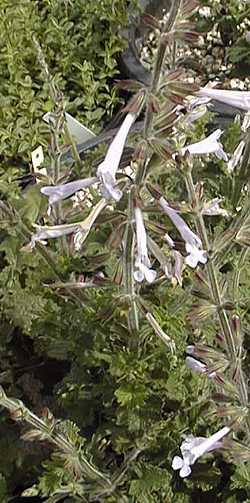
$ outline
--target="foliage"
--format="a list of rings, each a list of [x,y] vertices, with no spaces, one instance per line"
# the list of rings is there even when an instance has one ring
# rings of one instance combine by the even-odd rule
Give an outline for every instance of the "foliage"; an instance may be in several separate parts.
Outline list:
[[[0,426],[0,498],[3,502],[16,495],[45,498],[49,502],[95,501],[148,503],[172,501],[179,503],[206,501],[237,502],[249,499],[249,463],[237,466],[223,460],[220,454],[202,459],[193,468],[192,478],[181,480],[171,467],[172,459],[179,449],[181,435],[189,433],[205,436],[219,427],[222,421],[211,405],[212,381],[191,372],[184,363],[186,346],[200,341],[213,345],[218,323],[206,316],[198,324],[193,295],[197,294],[197,305],[204,293],[190,269],[184,269],[182,286],[172,282],[161,272],[153,284],[144,283],[136,289],[140,322],[139,331],[131,329],[131,299],[124,293],[122,271],[122,242],[129,234],[120,235],[118,230],[128,225],[127,200],[122,199],[114,210],[103,211],[80,251],[75,251],[72,237],[49,240],[47,247],[40,243],[32,250],[27,246],[34,231],[32,224],[73,222],[88,217],[90,204],[96,204],[98,198],[93,190],[83,204],[72,210],[71,201],[63,201],[58,209],[47,215],[47,198],[39,192],[47,179],[21,190],[16,179],[30,160],[30,152],[39,144],[48,145],[48,128],[42,125],[43,112],[54,111],[60,116],[61,98],[53,101],[50,79],[46,79],[33,36],[39,41],[56,90],[64,93],[63,106],[85,124],[96,131],[112,113],[119,99],[107,80],[117,74],[116,57],[125,45],[117,30],[128,22],[126,2],[106,0],[90,3],[83,0],[14,1],[1,0],[0,34],[4,57],[0,60],[2,88],[0,119],[1,171],[0,237],[1,359],[0,403],[10,414],[2,411]],[[223,205],[230,213],[229,220],[209,217],[207,225],[211,239],[222,246],[235,214],[235,185],[245,186],[246,180],[237,173],[230,176],[221,160],[195,158],[193,168],[194,182],[204,181],[207,201],[220,195],[224,198]],[[249,310],[247,299],[249,287],[248,262],[241,261],[241,250],[238,244],[218,259],[220,285],[228,281],[227,302],[235,302],[234,310],[248,322]],[[187,200],[187,192],[179,171],[173,168],[172,160],[163,162],[156,148],[149,173],[150,183],[159,185],[171,202]],[[77,165],[61,165],[58,180],[53,172],[53,163],[63,152],[63,135],[52,127],[51,138],[58,140],[59,152],[53,151],[53,140],[49,145],[45,165],[54,182],[65,181],[73,172],[74,178],[86,175],[104,149],[99,150]],[[207,114],[191,128],[179,123],[171,140],[172,147],[178,136],[177,148],[200,139],[213,127],[211,115]],[[162,229],[176,239],[177,233],[170,221],[154,207],[146,223],[162,225],[156,240],[161,244]],[[241,130],[238,118],[228,128],[223,138],[225,149],[231,154],[240,140]],[[148,310],[175,345],[175,352],[161,340],[144,315]],[[151,196],[144,185],[139,195],[146,209],[151,205]],[[72,288],[72,284],[93,282],[94,288]],[[188,205],[184,209],[186,220],[191,224],[193,216]],[[236,2],[229,2],[232,16],[237,17]],[[247,354],[243,365],[247,375],[250,364]],[[247,204],[247,195],[242,194],[241,205]],[[162,249],[168,258],[171,254],[163,243]],[[239,282],[241,286],[241,297],[236,295]],[[136,147],[139,135],[130,142]],[[245,273],[238,278],[237,271]]]

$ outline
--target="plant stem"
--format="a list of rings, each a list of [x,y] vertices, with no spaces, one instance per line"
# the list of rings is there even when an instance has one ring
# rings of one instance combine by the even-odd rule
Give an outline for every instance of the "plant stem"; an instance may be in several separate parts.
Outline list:
[[[66,142],[68,142],[69,143],[71,147],[74,160],[75,160],[78,167],[82,167],[80,166],[82,165],[78,150],[77,149],[76,144],[71,134],[66,120],[65,119],[64,129]]]
[[[73,459],[77,459],[79,465],[81,470],[82,474],[92,480],[96,480],[106,487],[111,487],[111,482],[106,475],[101,472],[87,460],[80,450],[79,447],[70,442],[62,433],[56,431],[56,426],[52,424],[48,424],[27,408],[21,400],[14,399],[7,397],[2,387],[0,387],[0,405],[8,410],[13,416],[15,420],[22,420],[26,422],[42,434],[40,440],[45,438],[51,443],[55,445],[58,449],[67,455],[71,455]]]
[[[182,0],[172,0],[171,8],[168,19],[165,24],[160,40],[155,59],[153,71],[152,76],[151,84],[149,88],[149,93],[153,95],[157,94],[159,84],[162,70],[166,53],[167,48],[167,44],[165,35],[170,32],[173,27],[179,12],[182,2]],[[143,135],[145,140],[147,140],[150,133],[152,127],[153,117],[153,112],[150,106],[147,104],[145,114]],[[138,171],[136,179],[136,183],[139,185],[143,183],[146,173],[146,160]]]
[[[216,270],[214,266],[213,260],[209,259],[206,267],[212,295],[215,303],[218,307],[218,317],[222,332],[224,336],[227,348],[228,356],[232,364],[233,369],[239,363],[239,348],[236,346],[234,336],[231,328],[226,310],[223,307],[223,297],[221,293]],[[197,229],[205,249],[209,252],[210,247],[204,220],[200,210],[191,171],[189,169],[184,175],[189,198],[193,208],[196,210],[196,223]],[[244,407],[248,404],[248,393],[244,375],[240,367],[239,371],[238,390],[241,403]]]

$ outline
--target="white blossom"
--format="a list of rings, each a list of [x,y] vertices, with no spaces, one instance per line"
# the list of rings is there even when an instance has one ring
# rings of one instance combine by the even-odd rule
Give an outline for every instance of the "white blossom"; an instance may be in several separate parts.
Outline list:
[[[186,264],[193,268],[197,266],[199,262],[203,264],[207,263],[207,255],[206,251],[202,249],[202,243],[199,237],[191,230],[177,211],[170,207],[165,199],[162,196],[159,200],[160,205],[164,211],[169,217],[179,232],[185,243],[187,255],[185,259]]]
[[[125,144],[128,133],[133,124],[136,119],[136,114],[128,113],[125,118],[118,132],[111,143],[106,154],[104,161],[97,167],[97,177],[88,178],[54,186],[48,186],[41,189],[42,193],[49,197],[49,206],[72,195],[83,188],[89,187],[99,181],[101,182],[101,191],[103,196],[106,199],[114,198],[118,202],[122,196],[121,190],[116,187],[116,181],[115,176],[118,168]]]
[[[198,93],[199,96],[204,96],[218,101],[240,109],[246,111],[250,110],[250,91],[240,91],[216,89],[206,87],[201,89]]]
[[[187,151],[192,155],[199,155],[213,153],[220,159],[227,161],[228,159],[227,154],[224,152],[222,144],[218,141],[223,132],[221,129],[217,129],[205,139],[190,145],[186,146],[181,149],[181,154],[184,155]]]
[[[180,448],[182,457],[178,456],[174,456],[172,463],[172,468],[175,470],[180,470],[179,474],[181,478],[185,478],[191,474],[191,470],[190,466],[194,464],[198,458],[207,453],[216,449],[220,448],[222,444],[221,440],[230,432],[230,428],[226,426],[214,434],[207,438],[203,437],[195,437],[192,435],[185,436]]]
[[[234,151],[231,158],[228,163],[227,168],[228,172],[231,173],[232,173],[241,160],[243,151],[245,146],[245,142],[243,141],[241,141]]]
[[[56,203],[69,197],[84,188],[88,188],[98,181],[98,177],[90,177],[92,178],[81,179],[67,183],[53,186],[46,186],[41,188],[41,193],[49,197],[49,204],[50,206]]]
[[[206,203],[203,208],[201,212],[203,215],[210,216],[221,216],[228,217],[229,215],[228,211],[220,207],[219,205],[222,200],[223,199],[218,198],[214,198],[214,199]]]
[[[37,231],[36,233],[32,235],[30,245],[32,249],[37,241],[46,244],[46,240],[48,239],[61,237],[70,234],[75,233],[74,243],[77,249],[79,250],[90,231],[98,215],[102,212],[105,207],[107,203],[105,199],[101,199],[92,209],[89,215],[82,221],[77,222],[70,224],[66,224],[54,226],[42,226],[34,224],[34,227],[36,227]]]
[[[34,224],[33,224],[37,231],[36,233],[32,235],[30,244],[33,249],[34,246],[37,241],[41,243],[46,244],[46,240],[48,239],[61,237],[78,231],[80,227],[80,223],[72,223],[74,224],[69,224],[54,226],[42,226]]]
[[[116,180],[115,178],[116,174],[124,148],[129,131],[136,119],[136,114],[132,113],[128,113],[125,118],[118,132],[109,147],[106,155],[104,160],[98,167],[97,172],[97,176],[101,178],[102,184],[102,195],[107,199],[113,198],[118,202],[122,196],[122,192],[116,186]]]
[[[148,283],[152,283],[156,276],[156,272],[151,268],[151,264],[148,255],[146,230],[144,224],[142,212],[140,208],[136,206],[135,211],[136,237],[136,243],[137,251],[135,263],[135,268],[137,269],[134,273],[134,279],[138,282],[142,282],[145,278]]]

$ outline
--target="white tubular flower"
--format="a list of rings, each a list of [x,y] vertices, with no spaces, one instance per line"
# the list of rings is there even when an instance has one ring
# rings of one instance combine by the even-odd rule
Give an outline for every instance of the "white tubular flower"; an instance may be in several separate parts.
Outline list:
[[[38,241],[46,245],[46,240],[48,239],[61,237],[70,234],[75,234],[74,241],[76,248],[79,249],[85,240],[89,233],[96,219],[105,207],[107,203],[105,199],[101,199],[92,209],[88,216],[85,220],[70,224],[66,224],[54,226],[41,226],[34,224],[37,229],[36,234],[32,235],[31,242],[30,244],[32,249],[34,247],[36,242]]]
[[[67,183],[54,186],[48,186],[41,188],[41,193],[49,197],[49,204],[50,206],[58,202],[67,198],[84,188],[88,188],[98,181],[98,177],[92,177],[90,178],[82,179],[75,181]]]
[[[240,109],[246,111],[250,110],[250,91],[240,91],[226,90],[209,88],[205,87],[200,90],[197,94],[201,96],[207,97]]]
[[[174,457],[172,463],[172,468],[175,470],[180,470],[179,476],[182,478],[188,477],[191,474],[191,470],[190,466],[194,464],[198,458],[207,453],[216,449],[220,448],[222,444],[221,440],[230,432],[230,428],[226,426],[214,434],[207,438],[203,437],[195,437],[192,435],[185,436],[180,448],[182,456],[183,457],[177,456]]]
[[[211,201],[205,204],[205,205],[201,212],[203,215],[210,216],[222,216],[227,217],[230,215],[229,214],[226,209],[220,208],[219,204],[223,200],[219,198],[216,198]]]
[[[74,224],[69,224],[54,226],[42,226],[34,224],[33,224],[35,228],[36,226],[37,231],[36,233],[32,235],[30,244],[32,249],[37,241],[43,243],[41,244],[46,244],[46,240],[48,239],[61,237],[78,231],[80,227],[80,223],[72,223]]]
[[[243,151],[245,146],[245,142],[243,141],[241,141],[234,151],[231,158],[228,163],[227,168],[228,173],[232,173],[241,160]]]
[[[138,282],[142,282],[145,278],[148,283],[152,283],[155,279],[156,275],[156,271],[152,270],[150,261],[148,256],[147,243],[147,239],[146,230],[144,224],[143,217],[141,209],[138,206],[135,210],[136,237],[137,252],[136,257],[135,264],[135,268],[137,269],[134,273],[134,279]]]
[[[191,267],[191,268],[195,268],[199,262],[203,264],[207,263],[207,254],[205,250],[201,249],[202,243],[200,239],[188,226],[182,218],[177,211],[170,207],[165,199],[162,196],[159,200],[159,204],[171,220],[179,232],[185,243],[186,250],[188,255],[185,258],[185,263]]]
[[[192,155],[198,155],[214,153],[219,159],[224,159],[227,163],[228,159],[227,155],[224,151],[221,143],[218,141],[223,132],[222,130],[218,129],[204,139],[195,143],[182,148],[181,153],[183,156],[187,151]]]
[[[104,160],[98,167],[97,172],[97,176],[101,178],[102,182],[102,195],[107,199],[113,198],[118,202],[122,196],[122,192],[116,188],[116,180],[115,178],[116,174],[124,148],[129,131],[136,119],[136,114],[132,113],[128,113],[125,118],[118,132],[109,147],[106,155]]]

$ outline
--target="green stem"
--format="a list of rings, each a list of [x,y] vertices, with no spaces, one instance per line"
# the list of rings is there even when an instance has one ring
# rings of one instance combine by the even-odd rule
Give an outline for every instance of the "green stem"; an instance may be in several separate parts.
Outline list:
[[[66,120],[65,119],[64,129],[66,142],[70,144],[72,151],[72,153],[78,167],[81,167],[81,159],[79,153],[77,149],[76,144],[69,130]]]
[[[91,480],[98,480],[107,487],[111,487],[111,482],[106,475],[101,472],[87,460],[77,446],[72,443],[61,433],[57,432],[53,424],[49,425],[43,420],[37,416],[25,406],[21,400],[18,400],[7,397],[2,387],[0,387],[0,405],[8,410],[12,413],[16,420],[22,420],[26,422],[41,433],[41,441],[44,437],[67,455],[71,455],[73,459],[77,458],[83,475],[87,476]]]
[[[223,335],[226,343],[228,355],[232,363],[233,369],[239,361],[239,348],[236,346],[235,341],[226,311],[223,307],[223,299],[217,278],[217,274],[214,265],[213,260],[209,259],[206,267],[211,290],[215,304],[219,307],[218,312],[218,317]],[[210,246],[203,217],[200,211],[199,205],[191,172],[189,171],[184,174],[189,197],[192,206],[196,211],[196,222],[197,230],[201,238],[204,247],[209,253]],[[248,393],[244,375],[240,367],[238,389],[241,402],[244,407],[248,404]]]
[[[149,92],[153,95],[157,94],[159,84],[163,65],[166,53],[167,45],[166,39],[164,35],[171,31],[173,27],[179,12],[182,2],[182,0],[173,0],[172,3],[171,8],[168,19],[164,26],[157,52],[153,68],[151,84],[149,88]],[[147,104],[145,114],[143,135],[145,140],[147,140],[150,134],[152,126],[153,118],[153,112],[150,106]],[[138,185],[142,184],[146,175],[146,160],[142,165],[140,170],[138,171],[136,179],[136,184]]]
[[[234,301],[237,303],[239,298],[238,294],[239,290],[239,287],[240,279],[243,267],[244,267],[245,261],[249,252],[249,249],[250,248],[246,247],[241,250],[241,251],[239,259],[237,263],[237,267],[234,273],[233,278],[233,286],[232,288]]]
[[[238,172],[235,179],[235,184],[233,194],[233,202],[235,208],[238,204],[241,196],[242,189],[249,179],[249,173],[250,151],[250,133],[248,133],[248,134],[244,151],[244,153],[239,171]]]

